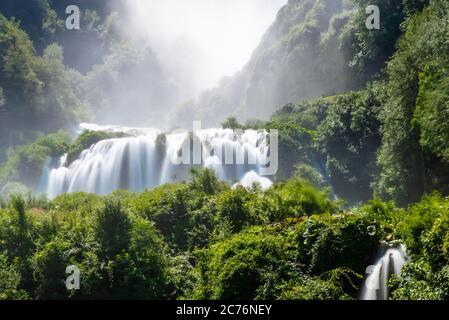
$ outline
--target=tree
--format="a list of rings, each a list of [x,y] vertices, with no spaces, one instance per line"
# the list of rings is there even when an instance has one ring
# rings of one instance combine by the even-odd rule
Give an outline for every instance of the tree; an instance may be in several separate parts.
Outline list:
[[[29,298],[25,291],[19,290],[19,288],[21,281],[21,277],[20,273],[15,265],[9,263],[6,254],[0,254],[0,300],[20,300]]]
[[[399,42],[397,51],[388,65],[388,74],[389,80],[386,86],[388,98],[379,116],[382,122],[382,146],[379,153],[380,176],[375,188],[378,194],[395,199],[399,204],[403,205],[418,201],[424,193],[430,192],[435,188],[446,190],[449,168],[441,159],[445,145],[444,139],[446,130],[444,106],[444,90],[441,86],[445,84],[444,77],[439,75],[439,69],[444,70],[449,60],[448,54],[449,50],[446,39],[447,27],[447,20],[449,16],[449,4],[445,1],[436,0],[432,2],[423,12],[410,18],[404,35]]]
[[[13,18],[20,22],[20,26],[31,38],[34,44],[38,49],[40,53],[48,43],[49,38],[51,38],[55,30],[58,26],[58,22],[56,18],[56,13],[50,6],[49,0],[35,0],[31,1],[25,0],[5,0],[0,2],[0,12],[8,18]]]
[[[32,271],[27,260],[34,248],[33,237],[33,222],[26,210],[26,205],[24,200],[21,196],[15,195],[10,197],[10,200],[8,206],[8,213],[7,224],[3,226],[2,230],[0,229],[2,240],[0,243],[0,250],[5,251],[9,259],[14,260],[21,275],[20,289],[21,288],[28,290],[32,289]]]
[[[193,169],[190,171],[191,175],[191,184],[192,188],[205,193],[209,195],[215,194],[222,190],[222,185],[217,176],[214,170],[210,169]]]
[[[128,248],[130,239],[130,232],[131,224],[128,215],[124,210],[121,203],[114,199],[108,199],[103,208],[97,211],[96,215],[95,234],[101,248],[101,257],[104,259],[112,259],[117,255],[124,251]]]
[[[319,126],[316,142],[317,146],[326,158],[326,170],[330,177],[330,180],[336,194],[352,203],[369,200],[372,196],[371,186],[378,174],[377,163],[377,152],[381,143],[379,114],[385,99],[384,88],[382,84],[377,84],[364,91],[338,96],[327,112],[326,118]]]
[[[1,114],[0,121],[0,134],[1,138],[0,145],[3,147],[27,142],[36,138],[39,132],[55,131],[78,122],[86,116],[84,105],[78,97],[81,95],[80,82],[80,75],[73,71],[66,68],[63,63],[63,52],[61,47],[57,45],[51,45],[45,49],[42,57],[37,55],[32,42],[29,37],[20,27],[19,23],[14,20],[9,20],[0,14],[0,67],[2,71],[0,75],[0,86],[3,92],[3,105],[0,109]]]
[[[163,299],[169,296],[169,274],[167,268],[167,263],[165,246],[161,238],[154,227],[151,223],[140,218],[133,218],[129,246],[126,252],[123,252],[115,257],[114,262],[114,273],[112,291],[113,298],[126,299]]]
[[[271,274],[275,274],[279,282],[292,270],[292,266],[286,263],[292,256],[291,245],[287,237],[283,237],[274,230],[260,227],[253,227],[228,239],[196,252],[197,261],[195,271],[199,278],[198,284],[190,297],[196,299],[255,299],[260,291],[263,300],[263,285],[271,285]]]
[[[353,44],[353,60],[351,64],[357,67],[362,73],[368,79],[383,68],[388,58],[392,56],[395,51],[395,45],[397,40],[401,34],[401,24],[405,19],[404,6],[400,0],[354,0],[355,11],[350,20],[350,24],[355,40]],[[379,30],[370,30],[366,28],[365,24],[367,16],[366,9],[369,5],[375,5],[379,7],[381,16],[380,15],[381,26]]]
[[[326,111],[334,98],[332,97],[325,99],[320,99],[308,101],[302,101],[297,104],[287,104],[280,108],[264,126],[266,130],[274,129],[279,131],[279,170],[275,178],[284,179],[291,177],[297,164],[301,163],[317,167],[324,173],[324,168],[322,156],[317,151],[314,145],[314,141],[316,134],[316,130],[325,117]]]
[[[30,260],[33,271],[33,276],[36,286],[34,293],[36,299],[51,299],[56,300],[67,299],[70,294],[66,287],[65,281],[67,276],[65,272],[67,267],[73,263],[69,262],[71,245],[68,242],[61,239],[55,238],[34,254]]]
[[[229,190],[221,193],[217,199],[217,219],[221,220],[225,220],[229,221],[231,225],[232,231],[236,233],[242,230],[244,227],[255,224],[255,217],[251,217],[251,212],[248,206],[250,195],[248,191],[244,188],[239,187],[234,190]]]
[[[24,199],[20,196],[12,196],[9,205],[11,223],[8,232],[6,244],[6,248],[8,255],[12,258],[19,258],[20,261],[25,263],[25,261],[33,246],[31,235],[31,222],[30,218],[27,214]]]
[[[244,129],[244,126],[240,124],[236,117],[228,117],[221,125],[223,129],[230,129],[235,130],[240,129]]]

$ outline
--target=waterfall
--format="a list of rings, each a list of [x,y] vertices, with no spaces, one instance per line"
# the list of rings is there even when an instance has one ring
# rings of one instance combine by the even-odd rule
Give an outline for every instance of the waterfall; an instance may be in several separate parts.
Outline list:
[[[122,132],[135,135],[130,137],[110,139],[101,141],[82,152],[77,160],[72,163],[67,163],[67,156],[63,156],[59,161],[49,161],[43,170],[42,177],[39,184],[40,192],[46,194],[50,199],[67,192],[86,192],[104,195],[120,189],[138,192],[167,183],[183,181],[189,179],[189,169],[193,167],[201,167],[213,169],[221,180],[236,181],[245,187],[250,187],[257,182],[265,189],[271,187],[271,180],[261,177],[261,169],[266,167],[270,152],[269,139],[267,132],[250,130],[239,132],[227,129],[209,129],[196,131],[193,135],[187,132],[167,134],[163,142],[158,142],[159,131],[150,129],[110,127],[84,124],[80,126],[80,131],[87,129],[115,132]],[[200,150],[200,155],[195,155],[194,148]]]
[[[392,275],[399,275],[402,267],[409,259],[407,255],[405,246],[398,242],[387,243],[383,241],[376,264],[367,268],[367,274],[369,274],[364,283],[361,296],[361,300],[388,300],[389,296],[388,286],[388,282]]]

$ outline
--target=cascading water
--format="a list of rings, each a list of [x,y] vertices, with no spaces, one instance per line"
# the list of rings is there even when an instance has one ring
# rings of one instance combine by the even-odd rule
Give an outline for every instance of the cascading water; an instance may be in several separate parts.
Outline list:
[[[196,131],[192,140],[190,133],[176,133],[168,134],[162,143],[158,142],[159,132],[155,130],[112,127],[104,127],[83,124],[80,131],[85,129],[120,132],[136,135],[131,137],[112,139],[101,141],[87,150],[83,151],[77,160],[69,164],[66,156],[62,157],[56,165],[51,165],[56,161],[50,161],[44,169],[40,184],[40,192],[52,198],[67,192],[86,192],[104,195],[120,189],[138,192],[167,183],[180,181],[188,179],[190,167],[207,167],[215,170],[221,180],[238,181],[245,187],[250,187],[257,182],[264,188],[268,188],[272,185],[270,179],[260,177],[261,170],[267,163],[270,151],[267,133],[250,130],[240,133],[227,129],[210,129]],[[197,145],[200,151],[200,162],[194,162],[192,156],[192,145],[190,141],[197,138]]]
[[[361,300],[388,300],[389,298],[388,282],[392,275],[399,275],[402,267],[409,259],[404,245],[398,242],[388,243],[384,242],[381,247],[378,260],[375,265],[368,268],[366,273],[370,274],[366,279],[362,289]]]

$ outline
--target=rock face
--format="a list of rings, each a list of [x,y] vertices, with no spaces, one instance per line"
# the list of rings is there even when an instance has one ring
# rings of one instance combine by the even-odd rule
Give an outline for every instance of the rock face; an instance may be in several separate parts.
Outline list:
[[[291,0],[278,13],[276,20],[267,32],[247,65],[237,74],[230,78],[223,79],[218,88],[205,92],[196,104],[189,107],[192,112],[186,112],[189,106],[183,106],[178,120],[186,120],[186,115],[190,114],[189,121],[193,115],[209,125],[215,125],[224,118],[233,114],[241,120],[256,119],[266,119],[281,105],[303,99],[332,95],[357,88],[357,76],[348,64],[351,59],[350,39],[351,35],[350,20],[352,8],[340,0]]]

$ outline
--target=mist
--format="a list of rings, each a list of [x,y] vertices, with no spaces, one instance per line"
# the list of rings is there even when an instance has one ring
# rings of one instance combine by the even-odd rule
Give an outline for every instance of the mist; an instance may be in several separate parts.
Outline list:
[[[170,76],[174,82],[182,84],[184,88],[181,92],[182,98],[193,98],[206,89],[215,87],[222,76],[229,76],[241,69],[250,58],[252,52],[258,45],[263,35],[274,21],[278,11],[288,0],[166,0],[162,1],[154,0],[134,0],[125,2],[124,8],[127,26],[124,30],[126,36],[135,39],[150,46],[155,53],[160,63]]]

